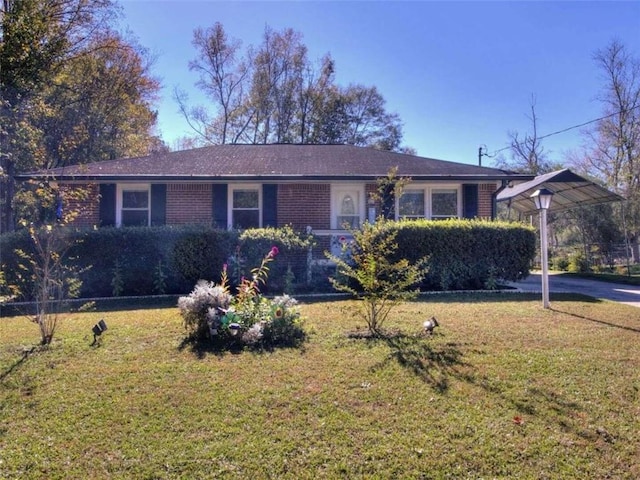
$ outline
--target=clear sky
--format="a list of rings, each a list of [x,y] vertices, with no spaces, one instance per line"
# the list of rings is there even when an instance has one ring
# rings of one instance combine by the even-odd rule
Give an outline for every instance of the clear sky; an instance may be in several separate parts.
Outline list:
[[[311,61],[330,53],[336,62],[336,83],[345,86],[353,82],[376,87],[387,101],[387,111],[398,113],[404,124],[404,144],[415,148],[420,156],[476,164],[479,145],[486,145],[489,154],[508,145],[508,131],[528,132],[531,95],[535,95],[539,135],[546,135],[602,116],[602,105],[596,100],[603,81],[592,57],[595,51],[606,47],[614,38],[622,42],[636,57],[640,57],[640,1],[493,2],[373,1],[207,1],[121,0],[124,16],[122,22],[156,58],[152,73],[160,79],[163,87],[158,107],[160,134],[171,147],[175,139],[190,133],[171,95],[176,86],[189,92],[191,104],[206,104],[194,85],[198,77],[187,66],[197,53],[191,43],[194,29],[221,22],[229,36],[243,40],[243,46],[259,45],[266,24],[278,31],[289,27],[302,33]],[[542,142],[551,159],[561,163],[566,152],[581,145],[580,128],[548,138]],[[483,165],[491,166],[494,160],[484,157]]]

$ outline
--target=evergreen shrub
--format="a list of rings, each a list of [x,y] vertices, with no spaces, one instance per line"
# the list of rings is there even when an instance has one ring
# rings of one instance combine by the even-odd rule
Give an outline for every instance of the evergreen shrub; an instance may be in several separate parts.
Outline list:
[[[480,289],[495,287],[499,281],[517,281],[527,276],[536,253],[536,237],[533,228],[520,224],[494,221],[452,219],[439,221],[415,220],[389,223],[386,228],[397,229],[398,233],[396,239],[399,246],[395,254],[399,258],[404,258],[416,263],[425,257],[429,258],[428,269],[421,288],[429,290],[447,290]]]

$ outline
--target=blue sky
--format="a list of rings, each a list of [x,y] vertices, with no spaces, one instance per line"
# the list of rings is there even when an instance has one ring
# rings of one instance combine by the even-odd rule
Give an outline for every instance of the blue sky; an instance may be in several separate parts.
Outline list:
[[[244,46],[259,44],[266,24],[278,31],[289,27],[302,33],[312,61],[330,52],[336,63],[336,82],[341,85],[356,83],[377,87],[387,101],[387,111],[398,113],[404,124],[404,144],[415,148],[420,156],[477,164],[478,147],[485,144],[490,154],[508,145],[508,131],[527,132],[531,127],[528,118],[531,95],[535,95],[539,134],[546,135],[602,116],[602,107],[597,98],[603,80],[592,58],[595,51],[606,47],[614,38],[622,42],[636,57],[640,57],[640,1],[613,2],[538,2],[326,1],[206,1],[122,0],[123,23],[156,58],[152,73],[161,80],[163,87],[158,107],[160,134],[171,147],[175,139],[190,133],[172,97],[174,86],[189,91],[192,104],[207,104],[194,85],[197,79],[187,63],[197,55],[191,43],[194,28],[222,23],[228,35],[242,40]],[[544,139],[543,144],[551,159],[561,163],[566,152],[581,146],[580,128]],[[493,160],[483,157],[483,165],[492,165]]]

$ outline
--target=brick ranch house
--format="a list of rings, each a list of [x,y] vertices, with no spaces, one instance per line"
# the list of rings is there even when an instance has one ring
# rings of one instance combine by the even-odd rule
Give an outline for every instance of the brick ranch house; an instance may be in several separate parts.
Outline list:
[[[226,229],[291,225],[296,231],[310,228],[319,235],[335,235],[345,223],[356,225],[379,214],[381,205],[370,202],[369,195],[377,189],[376,180],[387,175],[391,167],[397,167],[397,176],[412,177],[401,198],[395,198],[395,218],[422,218],[433,219],[456,218],[494,218],[496,193],[509,182],[529,180],[534,177],[497,169],[347,145],[236,145],[212,146],[182,151],[158,153],[143,157],[120,159],[54,169],[20,176],[22,180],[35,179],[56,182],[62,192],[70,188],[82,187],[90,191],[89,199],[81,207],[82,214],[74,221],[77,227],[141,225],[169,225],[204,224]],[[66,209],[80,206],[67,204]]]

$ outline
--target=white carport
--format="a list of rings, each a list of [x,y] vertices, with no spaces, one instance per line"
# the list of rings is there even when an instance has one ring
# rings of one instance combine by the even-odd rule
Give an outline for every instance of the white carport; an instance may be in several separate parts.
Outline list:
[[[537,214],[537,210],[534,201],[530,196],[538,189],[545,188],[554,193],[553,200],[549,209],[550,212],[559,212],[580,206],[587,206],[625,200],[621,196],[567,169],[561,170],[538,176],[532,180],[506,187],[499,191],[496,197],[497,202],[506,202],[508,208],[516,211],[524,216]]]

